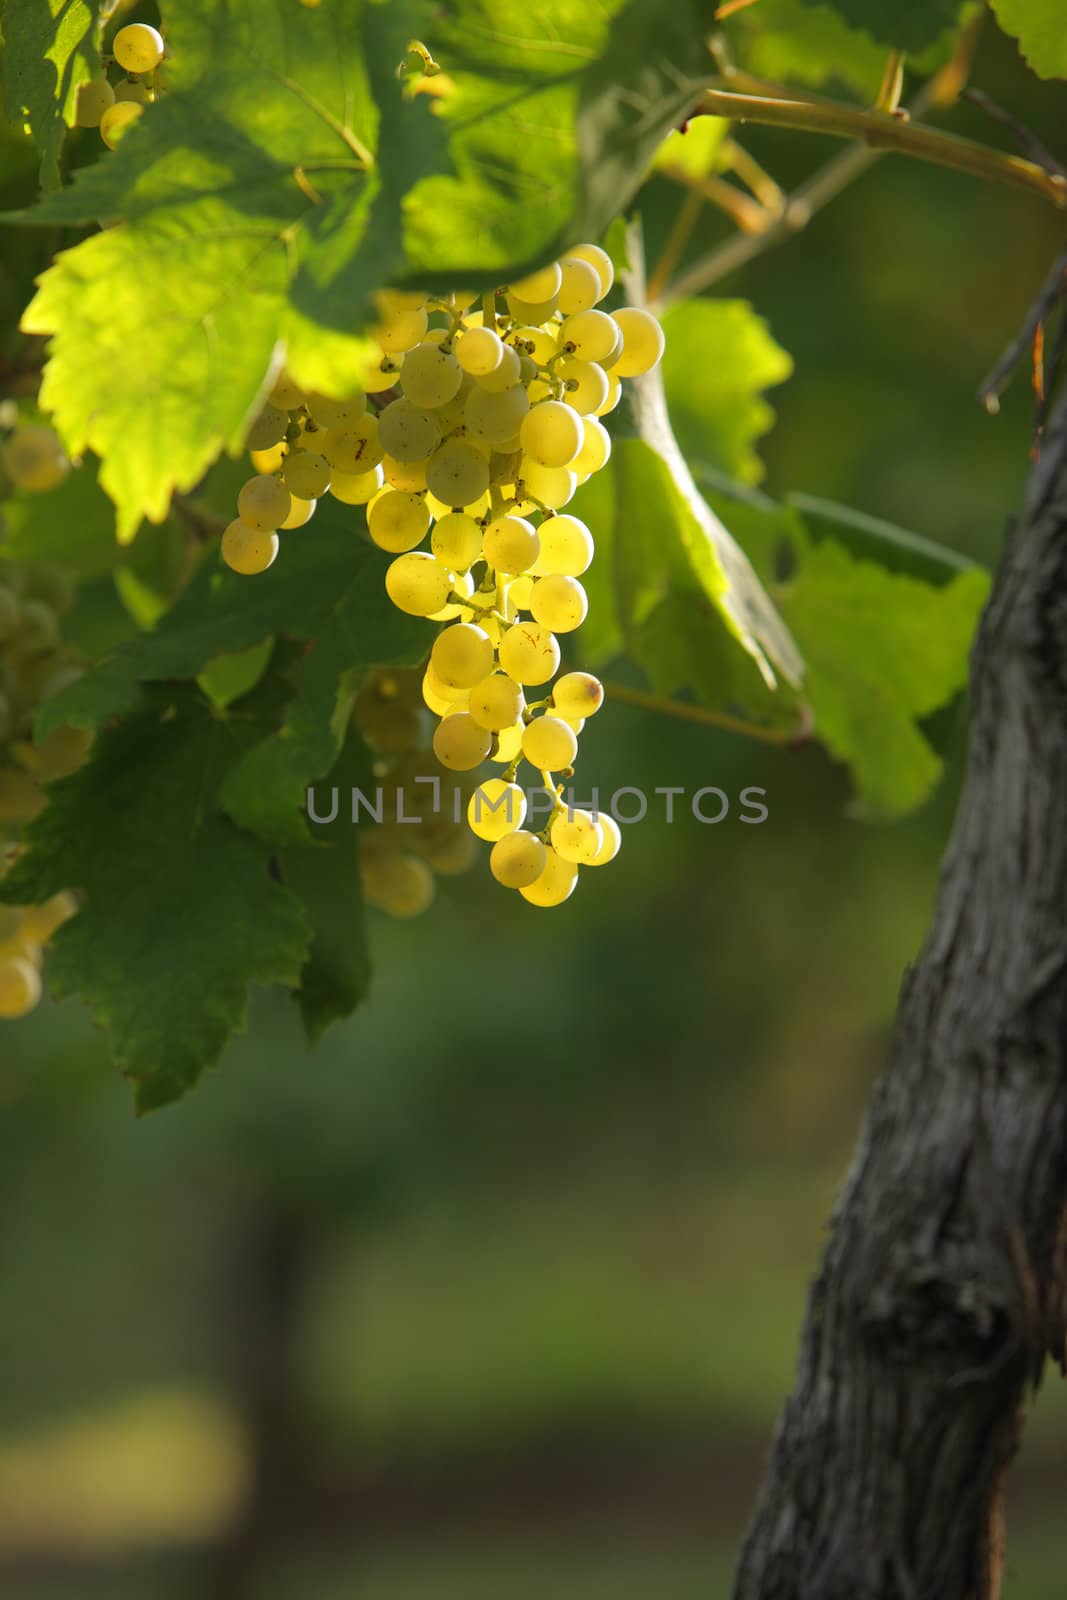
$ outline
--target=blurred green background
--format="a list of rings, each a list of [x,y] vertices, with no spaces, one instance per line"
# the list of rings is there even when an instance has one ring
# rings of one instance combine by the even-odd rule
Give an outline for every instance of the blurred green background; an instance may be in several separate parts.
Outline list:
[[[556,916],[538,916],[479,872],[443,883],[436,906],[417,924],[374,923],[377,978],[370,1004],[309,1055],[286,997],[258,995],[247,1034],[187,1102],[138,1124],[98,1036],[76,1007],[51,1005],[3,1032],[0,1083],[0,1371],[0,1587],[23,1600],[454,1600],[654,1600],[725,1594],[774,1417],[789,1384],[807,1280],[887,1036],[902,970],[922,941],[958,781],[963,712],[939,722],[951,776],[923,815],[891,827],[848,821],[845,778],[814,747],[782,752],[617,705],[589,726],[582,752],[601,785],[765,786],[771,816],[763,827],[651,819],[627,831],[621,863]],[[1031,401],[1023,381],[994,421],[973,400],[978,383],[1013,333],[1062,240],[1062,223],[1033,199],[902,161],[884,161],[793,242],[719,286],[752,299],[797,363],[764,449],[768,489],[836,498],[992,561],[1026,475]],[[1062,1404],[1042,1398],[1012,1488],[1006,1600],[1045,1600],[1062,1593],[1067,1445]],[[973,79],[1056,141],[1055,97],[1024,73],[1011,43],[989,32]],[[782,181],[795,181],[831,152],[825,141],[753,131],[744,141]],[[657,178],[641,202],[655,255],[677,195]],[[996,140],[977,110],[961,107],[951,125]],[[709,213],[694,249],[725,228]]]

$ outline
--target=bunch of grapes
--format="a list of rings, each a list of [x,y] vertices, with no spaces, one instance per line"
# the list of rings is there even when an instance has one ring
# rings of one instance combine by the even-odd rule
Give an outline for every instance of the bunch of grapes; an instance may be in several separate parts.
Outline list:
[[[324,492],[365,509],[370,538],[394,558],[385,575],[387,593],[400,610],[446,625],[433,646],[422,687],[424,702],[441,719],[432,744],[440,764],[454,772],[471,772],[491,757],[506,764],[504,774],[474,788],[467,817],[474,834],[493,843],[492,874],[536,906],[560,905],[574,889],[579,867],[610,862],[619,847],[614,819],[564,805],[560,779],[572,778],[579,732],[603,701],[603,687],[588,673],[567,673],[535,700],[527,692],[550,685],[561,663],[558,636],[579,628],[588,609],[581,578],[594,556],[593,536],[584,522],[564,510],[578,486],[610,459],[611,439],[601,419],[618,405],[622,379],[646,373],[660,361],[665,340],[658,321],[644,308],[600,309],[614,279],[611,259],[599,246],[586,244],[527,278],[483,297],[382,292],[375,333],[382,355],[363,392],[345,401],[302,392],[286,375],[276,384],[248,439],[257,473],[239,492],[238,515],[223,534],[222,557],[238,573],[266,571],[279,553],[279,533],[305,526]],[[537,771],[554,800],[553,815],[540,835],[524,829],[527,802],[515,776],[523,759]]]
[[[11,1020],[27,1015],[39,1003],[42,993],[41,971],[46,948],[56,930],[76,912],[77,904],[72,893],[62,892],[40,906],[17,907],[0,904],[0,1020]],[[9,852],[7,858],[0,862],[0,877],[14,858],[14,852]]]
[[[80,85],[76,106],[76,126],[83,128],[98,128],[105,145],[115,148],[129,128],[143,113],[145,106],[156,98],[156,70],[164,59],[165,43],[158,30],[146,23],[132,23],[121,28],[115,36],[112,47],[113,63],[122,72],[112,80],[106,72]]]

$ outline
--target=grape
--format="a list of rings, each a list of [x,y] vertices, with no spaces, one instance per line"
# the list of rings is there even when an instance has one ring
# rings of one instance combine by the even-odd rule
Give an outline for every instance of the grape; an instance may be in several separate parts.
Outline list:
[[[625,342],[621,328],[615,323],[615,339],[612,349],[599,359],[599,364],[605,372],[610,374],[611,369],[615,367],[623,351]]]
[[[262,410],[250,428],[246,441],[246,449],[260,451],[266,450],[284,440],[289,423],[288,413],[268,403]]]
[[[404,397],[391,402],[378,417],[380,442],[384,451],[399,462],[424,462],[440,442],[441,428],[437,417],[433,412],[413,403],[411,399]]]
[[[462,380],[462,370],[453,354],[430,340],[418,344],[405,355],[401,371],[401,381],[405,396],[417,405],[431,408],[444,405],[455,396]]]
[[[558,307],[565,316],[577,314],[594,307],[603,296],[601,278],[596,266],[576,256],[567,256],[561,264],[561,282],[558,294]]]
[[[427,707],[438,716],[446,716],[458,710],[467,709],[470,690],[458,689],[444,683],[437,673],[431,662],[427,666],[422,681],[422,698]]]
[[[524,723],[520,720],[497,733],[496,740],[496,747],[490,758],[498,764],[510,764],[520,756]]]
[[[519,355],[510,345],[504,344],[502,352],[501,363],[493,371],[476,379],[478,387],[493,392],[502,392],[521,382],[522,372]]]
[[[124,79],[114,87],[114,100],[119,103],[129,102],[141,105],[148,104],[152,97],[148,85],[142,81],[131,79]]]
[[[621,832],[615,819],[609,813],[600,813],[599,820],[603,835],[603,842],[600,849],[589,864],[595,866],[606,864],[613,860],[618,853],[621,845]]]
[[[507,588],[508,602],[516,612],[527,609],[535,578],[528,574],[512,579]]]
[[[453,508],[470,506],[487,491],[489,484],[488,460],[475,446],[466,440],[453,438],[446,441],[435,450],[427,465],[427,486],[436,498],[445,505]]]
[[[556,633],[573,632],[584,621],[588,611],[588,600],[584,587],[576,578],[562,575],[551,575],[539,579],[535,585],[530,599],[530,609],[535,620]]]
[[[42,985],[38,969],[31,961],[22,956],[12,955],[0,958],[0,1019],[15,1019],[24,1016],[34,1009],[41,999]]]
[[[577,753],[577,740],[574,730],[562,719],[548,714],[528,723],[523,736],[522,751],[526,759],[539,770],[553,772],[572,765]]]
[[[581,361],[573,357],[567,357],[560,361],[555,370],[566,386],[567,403],[582,416],[592,413],[607,399],[610,387],[607,374],[595,363]]]
[[[526,390],[520,382],[502,391],[493,391],[477,386],[472,389],[464,405],[463,420],[471,435],[490,444],[499,445],[513,438],[519,430],[531,404]]]
[[[523,420],[520,429],[520,438],[524,452],[537,465],[548,468],[564,468],[577,456],[584,439],[580,415],[571,407],[561,402],[549,400],[540,403],[532,408]]]
[[[297,529],[306,525],[314,514],[317,506],[317,499],[304,500],[294,495],[291,499],[291,509],[289,515],[280,526],[280,531]]]
[[[488,635],[480,626],[468,623],[457,623],[445,629],[437,638],[432,649],[430,660],[435,672],[444,684],[455,688],[470,689],[489,674],[493,666],[493,647]]]
[[[480,726],[493,732],[499,732],[519,721],[525,702],[521,687],[504,673],[494,672],[470,690],[469,709],[472,717]]]
[[[613,369],[619,378],[639,376],[653,369],[661,360],[665,346],[665,337],[660,323],[649,311],[638,307],[625,307],[614,313],[614,319],[624,335],[624,349]]]
[[[410,750],[418,743],[421,733],[421,720],[416,709],[397,702],[373,697],[364,700],[362,690],[353,709],[353,720],[366,739],[383,753],[397,754]]]
[[[570,468],[580,477],[590,475],[600,470],[607,462],[611,454],[611,438],[606,429],[596,416],[584,416],[583,421],[583,445]]]
[[[21,602],[14,636],[21,651],[25,652],[41,650],[56,644],[59,634],[58,623],[54,610],[44,602],[30,597]]]
[[[549,300],[558,294],[563,276],[559,263],[553,262],[509,285],[509,293],[513,293],[518,299],[535,303]]]
[[[557,301],[555,296],[541,302],[533,302],[523,299],[510,291],[507,296],[507,304],[509,313],[514,322],[532,325],[543,325],[554,317],[557,307]]]
[[[470,771],[482,764],[489,754],[492,740],[492,734],[482,727],[465,711],[446,716],[439,724],[433,736],[433,750],[439,761],[451,771]]]
[[[21,916],[21,934],[33,944],[46,945],[58,928],[75,915],[78,909],[77,901],[69,891],[63,891],[53,896],[43,904],[26,907]]]
[[[469,606],[465,606],[458,601],[451,601],[428,615],[432,621],[450,621],[457,617],[461,617],[465,620],[471,620],[475,613]],[[474,579],[470,572],[457,574],[452,570],[452,592],[465,600],[470,598],[474,591]],[[447,567],[448,563],[440,563]]]
[[[565,513],[544,518],[539,527],[540,553],[537,561],[531,570],[538,577],[553,575],[577,578],[588,569],[594,554],[594,543],[592,535],[586,524],[576,517]],[[529,595],[523,603],[525,609],[529,607]]]
[[[589,362],[599,362],[610,355],[618,342],[619,326],[609,314],[591,308],[565,320],[560,330],[560,348],[581,360]]]
[[[393,387],[399,379],[400,363],[393,355],[386,354],[378,364],[370,368],[363,377],[363,386],[367,394],[378,394]]]
[[[267,475],[257,475],[246,482],[238,494],[237,505],[239,516],[246,526],[260,532],[274,532],[289,515],[291,508],[291,496],[289,491],[277,478]]]
[[[575,671],[563,675],[553,687],[552,702],[558,714],[567,718],[583,718],[593,715],[604,702],[604,689],[600,681],[590,673]]]
[[[115,60],[122,69],[129,73],[139,74],[152,71],[163,58],[165,47],[163,38],[157,29],[144,23],[135,23],[122,27],[115,36],[112,47]]]
[[[0,448],[0,463],[15,487],[34,492],[46,492],[55,488],[64,481],[70,470],[70,463],[56,434],[51,428],[41,425],[21,425],[16,427]]]
[[[496,841],[490,855],[490,868],[493,875],[503,886],[516,889],[528,887],[542,875],[546,861],[546,847],[536,835],[526,830],[517,830]]]
[[[426,617],[442,609],[446,604],[453,585],[455,574],[426,552],[402,553],[387,569],[385,584],[389,597],[399,609],[411,615]]]
[[[288,455],[283,466],[282,474],[286,487],[292,495],[307,501],[314,500],[324,494],[329,487],[331,476],[331,466],[324,456],[312,451],[296,450]]]
[[[609,392],[607,400],[596,411],[595,415],[599,417],[610,413],[618,404],[621,397],[621,382],[614,372],[608,372]]]
[[[382,468],[379,464],[366,473],[353,474],[334,472],[331,479],[330,492],[332,496],[344,504],[361,505],[368,503],[383,485],[384,477]]]
[[[376,299],[380,322],[372,331],[383,351],[391,353],[405,352],[415,346],[425,335],[428,319],[423,297],[402,291],[386,290],[378,292]]]
[[[610,255],[600,247],[594,244],[581,244],[572,248],[568,255],[589,262],[597,270],[601,284],[601,292],[597,299],[602,299],[612,288],[614,281],[614,268]]]
[[[527,804],[524,792],[517,784],[498,778],[489,778],[476,789],[470,799],[467,812],[468,822],[473,833],[483,840],[494,842],[521,827],[526,815]]]
[[[369,903],[397,918],[409,918],[420,914],[428,908],[434,898],[434,883],[433,874],[427,863],[413,855],[398,853],[389,857],[389,867],[387,872],[380,869],[369,877],[364,864],[364,894]]]
[[[448,838],[428,856],[429,863],[437,874],[446,876],[461,875],[472,866],[477,855],[477,848],[473,835],[467,830],[450,830]]]
[[[591,863],[602,848],[604,841],[603,831],[599,821],[590,811],[574,808],[570,808],[557,814],[551,825],[550,832],[552,846],[563,859],[576,863]]]
[[[526,685],[536,685],[547,682],[554,676],[559,667],[560,655],[558,642],[548,629],[535,623],[524,622],[511,627],[502,637],[499,649],[500,664],[504,671],[519,683]]]
[[[495,519],[486,526],[483,536],[482,547],[484,558],[491,568],[509,574],[524,573],[537,559],[540,549],[538,532],[530,522],[516,516],[503,516]]]
[[[365,473],[381,462],[384,452],[379,439],[378,417],[364,413],[351,426],[341,430],[327,430],[320,443],[321,453],[338,472],[354,475]]]
[[[548,847],[543,872],[533,883],[519,891],[524,899],[534,906],[551,907],[564,903],[574,891],[578,876],[577,865],[560,857],[554,849]]]
[[[280,542],[275,532],[258,530],[250,527],[239,517],[229,524],[222,535],[221,552],[223,560],[233,571],[245,575],[259,574],[270,567],[277,555]]]
[[[372,541],[382,549],[394,554],[410,551],[421,542],[430,525],[430,516],[422,495],[387,489],[368,508],[368,526]]]
[[[308,393],[306,403],[309,414],[317,426],[325,430],[342,431],[351,427],[366,410],[366,397],[364,393],[342,400],[338,400],[313,391]]]
[[[521,482],[525,492],[537,502],[550,510],[559,510],[571,500],[577,487],[577,475],[567,468],[547,468],[527,459],[523,460]]]
[[[105,111],[115,104],[116,95],[106,77],[98,77],[85,82],[79,87],[76,104],[76,126],[83,128],[97,128]]]
[[[555,334],[535,325],[526,325],[515,330],[509,337],[516,350],[521,354],[529,354],[537,365],[543,367],[557,354],[557,339]]]
[[[482,528],[472,517],[462,512],[451,512],[434,523],[431,536],[431,548],[435,556],[447,565],[460,572],[466,572],[481,555],[482,543]]]
[[[414,462],[401,462],[386,454],[381,464],[386,484],[393,488],[412,493],[420,493],[426,490],[426,465],[424,461]]]
[[[484,518],[489,512],[491,505],[491,496],[488,489],[476,500],[461,509],[476,520]],[[440,520],[453,513],[454,507],[439,499],[428,489],[426,493],[426,503],[433,519]]]
[[[273,475],[280,471],[289,447],[283,439],[273,446],[263,449],[249,449],[251,463],[260,475]]]
[[[134,102],[122,101],[116,103],[103,112],[99,125],[101,137],[109,149],[115,149],[135,122],[143,115],[144,107]]]
[[[461,332],[455,345],[455,357],[462,370],[476,377],[484,376],[496,370],[503,358],[503,344],[496,332],[483,326],[470,328]]]
[[[276,380],[268,396],[269,403],[281,410],[288,412],[294,411],[303,405],[304,401],[303,391],[299,387],[287,374],[283,373]]]

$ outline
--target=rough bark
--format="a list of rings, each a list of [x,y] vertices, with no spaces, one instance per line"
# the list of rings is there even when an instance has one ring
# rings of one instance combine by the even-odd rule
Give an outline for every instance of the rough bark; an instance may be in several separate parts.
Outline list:
[[[795,1388],[783,1411],[736,1579],[733,1600],[995,1600],[1000,1588],[1001,1500],[1005,1473],[1018,1444],[1025,1403],[1048,1355],[1063,1367],[1067,1305],[1067,396],[1062,395],[1029,482],[1025,508],[1009,539],[973,651],[969,769],[925,948],[904,981],[889,1066],[874,1095],[854,1164],[831,1223],[825,1256],[809,1300]]]

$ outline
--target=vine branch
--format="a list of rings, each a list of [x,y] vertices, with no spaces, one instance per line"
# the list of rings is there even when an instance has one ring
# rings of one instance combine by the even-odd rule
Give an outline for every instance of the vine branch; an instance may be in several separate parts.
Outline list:
[[[792,747],[806,742],[813,733],[813,719],[806,707],[801,707],[798,722],[790,729],[774,729],[699,705],[681,701],[615,683],[604,683],[606,698],[643,709],[734,733],[777,746]]]

